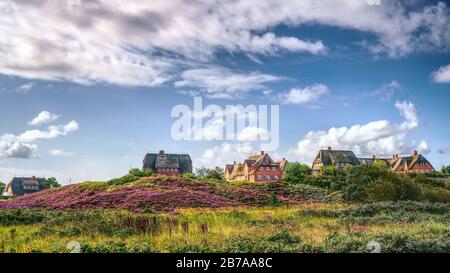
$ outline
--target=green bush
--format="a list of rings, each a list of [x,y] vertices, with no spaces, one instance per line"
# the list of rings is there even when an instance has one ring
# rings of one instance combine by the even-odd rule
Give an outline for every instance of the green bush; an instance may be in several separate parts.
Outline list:
[[[283,180],[287,183],[294,183],[294,184],[298,183],[302,183],[305,178],[311,174],[311,170],[309,166],[305,164],[303,164],[296,162],[291,162],[286,165],[284,171]]]
[[[391,182],[382,180],[378,180],[368,184],[366,188],[365,189],[366,193],[365,197],[366,201],[370,202],[391,201],[396,200],[397,193],[395,185]]]

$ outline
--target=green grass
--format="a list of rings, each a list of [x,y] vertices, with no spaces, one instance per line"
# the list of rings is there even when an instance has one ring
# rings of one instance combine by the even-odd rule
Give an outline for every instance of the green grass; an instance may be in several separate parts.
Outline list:
[[[331,204],[320,203],[274,207],[206,209],[180,209],[170,213],[160,213],[156,214],[111,210],[81,211],[58,211],[23,209],[0,211],[0,252],[67,252],[66,246],[71,241],[79,241],[84,252],[368,252],[367,243],[372,240],[380,242],[382,252],[450,252],[450,230],[449,205],[413,202],[389,203],[359,205]]]

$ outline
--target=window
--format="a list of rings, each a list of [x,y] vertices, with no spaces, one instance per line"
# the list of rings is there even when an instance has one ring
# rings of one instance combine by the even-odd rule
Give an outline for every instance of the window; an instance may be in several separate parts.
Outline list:
[[[266,181],[270,181],[270,175],[266,175]]]
[[[257,178],[260,182],[262,179],[262,175],[258,175]]]
[[[275,175],[274,178],[274,180],[278,181],[279,179],[278,175]]]

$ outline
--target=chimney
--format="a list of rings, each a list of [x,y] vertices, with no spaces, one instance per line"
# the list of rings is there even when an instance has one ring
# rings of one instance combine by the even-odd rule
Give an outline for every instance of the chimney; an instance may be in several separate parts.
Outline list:
[[[376,156],[374,154],[372,158],[374,160],[376,160]]]
[[[260,155],[262,156],[266,153],[264,151],[260,151]]]
[[[236,165],[236,161],[234,161],[234,165]]]
[[[160,150],[159,153],[161,155],[163,155],[165,153],[164,150]]]
[[[328,146],[328,151],[331,151],[332,149],[332,147],[330,146]]]
[[[413,156],[417,156],[418,154],[417,150],[414,150],[413,152]]]

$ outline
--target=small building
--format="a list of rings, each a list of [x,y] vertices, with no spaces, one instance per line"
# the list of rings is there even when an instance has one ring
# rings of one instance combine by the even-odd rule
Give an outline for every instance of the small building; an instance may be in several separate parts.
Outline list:
[[[183,173],[192,173],[193,170],[191,157],[187,154],[167,154],[162,150],[160,150],[159,153],[147,153],[144,158],[143,163],[143,170],[151,170],[155,173],[160,174],[171,176],[178,176]]]
[[[284,168],[285,164],[287,164],[287,160],[276,162],[266,153],[262,150],[259,155],[255,155],[248,157],[250,158],[245,159],[243,163],[239,163],[227,164],[224,171],[224,178],[229,181],[267,181],[265,182],[274,181],[280,181],[283,175],[282,167]]]
[[[400,157],[397,155],[393,155],[389,161],[390,167],[392,171],[402,173],[400,172],[411,173],[425,173],[434,171],[434,169],[430,162],[422,155],[415,150],[411,156],[406,156]]]
[[[14,177],[11,181],[7,186],[6,191],[8,196],[18,196],[22,195],[37,192],[49,188],[45,186],[45,178],[39,178],[32,176],[34,177]]]
[[[326,150],[324,149],[320,150],[314,160],[312,166],[312,175],[322,174],[325,167],[329,166],[333,166],[339,170],[343,170],[344,167],[348,165],[359,165],[360,163],[358,159],[352,151],[342,150],[333,150],[330,146]]]

